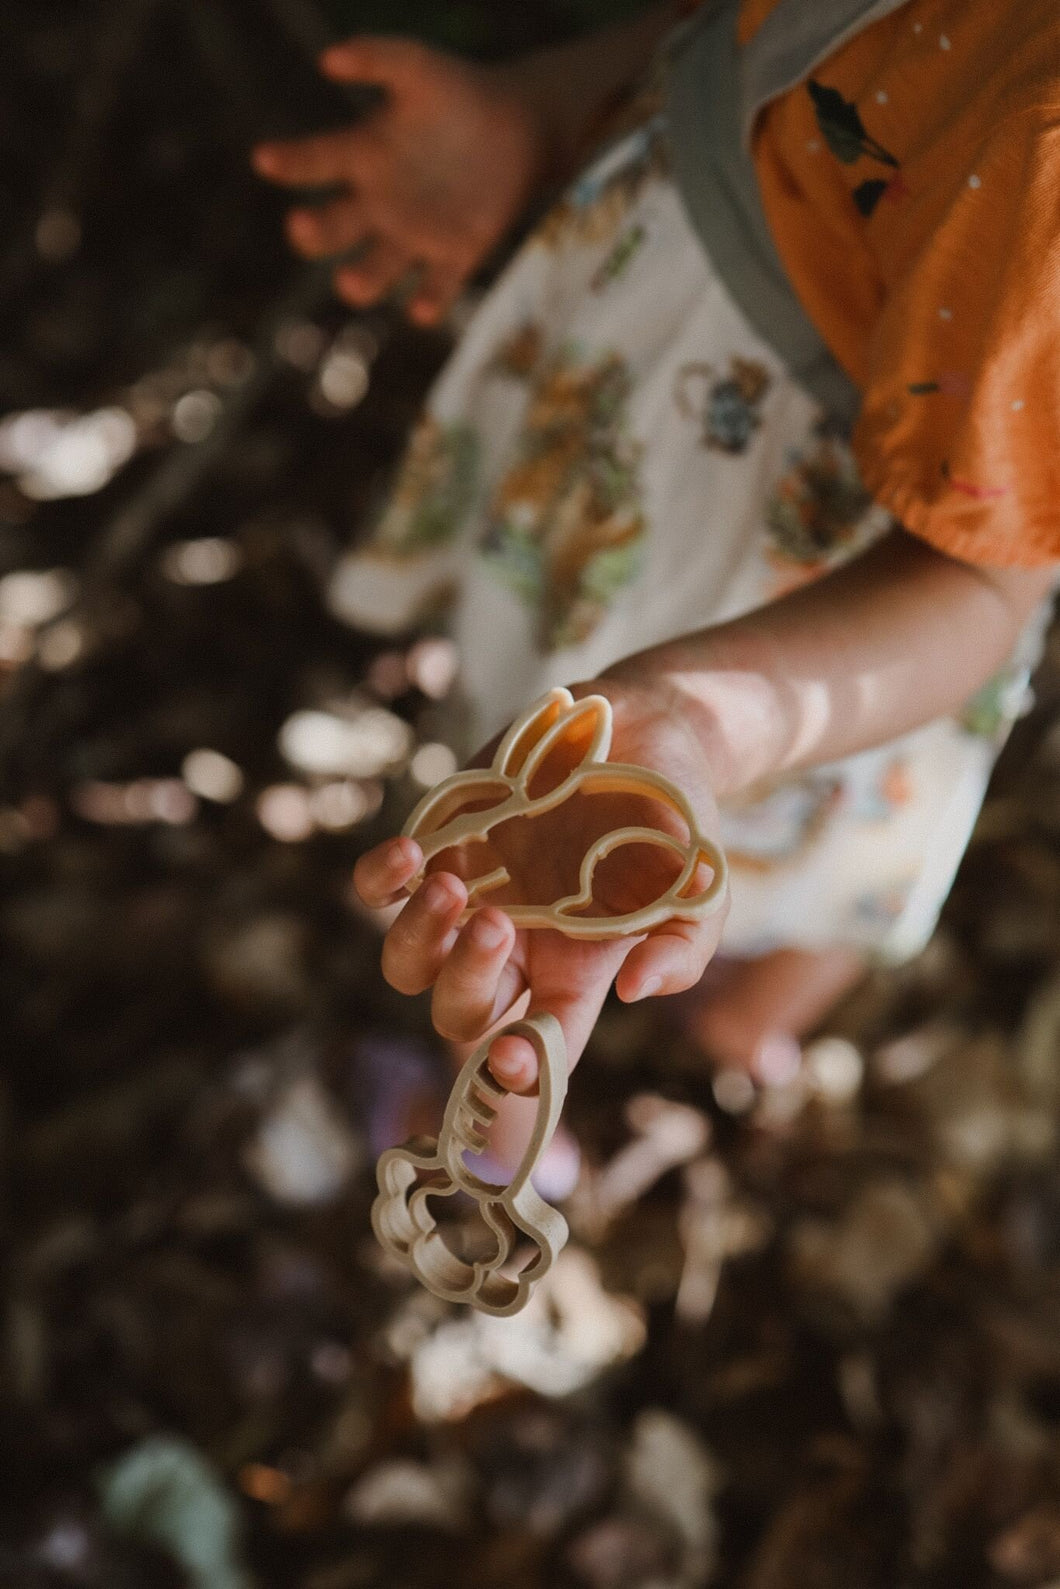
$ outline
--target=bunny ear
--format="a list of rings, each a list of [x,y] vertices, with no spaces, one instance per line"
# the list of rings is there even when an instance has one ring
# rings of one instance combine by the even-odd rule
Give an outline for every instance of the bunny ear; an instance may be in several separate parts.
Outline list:
[[[535,799],[549,792],[583,765],[605,761],[610,748],[612,721],[611,706],[605,697],[593,695],[576,703],[568,690],[556,687],[514,722],[499,746],[492,769],[500,776],[510,777],[532,793]],[[553,776],[542,778],[546,762],[554,751],[557,757]]]
[[[556,686],[513,721],[503,738],[494,757],[492,770],[501,776],[514,777],[520,773],[530,752],[548,730],[554,726],[573,705],[573,698],[567,689]]]
[[[534,802],[556,792],[559,787],[586,768],[606,762],[611,743],[612,715],[610,703],[603,696],[589,696],[572,705],[542,737],[527,756],[520,780]]]

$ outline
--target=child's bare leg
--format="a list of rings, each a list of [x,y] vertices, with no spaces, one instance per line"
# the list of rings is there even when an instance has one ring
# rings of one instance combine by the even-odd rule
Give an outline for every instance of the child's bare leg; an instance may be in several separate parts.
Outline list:
[[[723,979],[704,978],[685,1020],[686,1029],[713,1063],[753,1070],[769,1066],[770,1052],[805,1036],[814,1030],[843,995],[859,981],[867,966],[862,954],[842,945],[815,951],[785,947],[756,959],[734,962]]]

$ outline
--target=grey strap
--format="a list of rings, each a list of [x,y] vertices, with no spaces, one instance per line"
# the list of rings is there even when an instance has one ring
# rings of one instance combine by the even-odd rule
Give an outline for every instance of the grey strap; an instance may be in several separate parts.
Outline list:
[[[767,104],[808,78],[820,63],[864,29],[900,8],[909,0],[780,0],[741,53],[741,117],[744,140],[749,143],[757,115]]]
[[[782,0],[743,51],[737,43],[739,0],[719,0],[704,7],[674,38],[669,51],[667,101],[675,177],[691,221],[726,287],[753,327],[775,350],[793,376],[837,420],[850,428],[860,407],[860,393],[831,354],[794,291],[775,246],[761,200],[750,149],[754,121],[763,106],[807,77],[838,45],[909,0]]]

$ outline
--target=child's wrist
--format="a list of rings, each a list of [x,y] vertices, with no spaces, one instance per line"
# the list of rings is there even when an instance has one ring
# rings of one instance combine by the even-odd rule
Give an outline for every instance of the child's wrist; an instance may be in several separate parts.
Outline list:
[[[660,646],[622,660],[603,672],[596,684],[606,694],[618,688],[649,709],[676,722],[694,735],[710,769],[712,789],[717,799],[731,798],[780,770],[783,762],[783,734],[774,691],[762,675],[711,667],[710,656],[693,655],[679,645]]]
[[[571,178],[590,150],[589,143],[609,105],[641,79],[655,51],[688,9],[685,0],[659,0],[631,18],[558,45],[525,54],[512,61],[486,68],[498,87],[518,101],[541,143],[541,186],[562,184]]]
[[[739,773],[721,719],[716,716],[709,703],[689,702],[681,690],[662,674],[642,667],[642,657],[637,656],[618,663],[587,683],[570,687],[576,698],[592,693],[603,694],[611,701],[617,727],[636,722],[639,738],[645,724],[656,722],[665,735],[675,731],[682,738],[692,735],[709,770],[710,787],[715,796],[730,795],[736,790]]]

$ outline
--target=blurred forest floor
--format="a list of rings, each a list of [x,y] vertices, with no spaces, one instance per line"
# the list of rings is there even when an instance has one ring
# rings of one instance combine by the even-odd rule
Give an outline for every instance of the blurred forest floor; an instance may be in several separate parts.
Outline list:
[[[254,139],[335,122],[349,110],[310,65],[329,30],[396,26],[475,53],[505,53],[615,13],[613,4],[338,3],[329,22],[302,0],[227,0],[183,7],[154,0],[9,0],[0,19],[0,213],[0,1003],[5,1281],[0,1327],[0,1583],[23,1589],[377,1589],[666,1589],[1056,1589],[1060,1579],[1060,655],[1055,632],[1031,709],[1007,749],[940,931],[917,963],[870,979],[809,1048],[801,1075],[768,1090],[708,1073],[651,1009],[606,1009],[568,1106],[586,1163],[569,1211],[574,1239],[532,1307],[516,1320],[486,1320],[437,1305],[384,1263],[367,1230],[374,1152],[386,1135],[394,1083],[428,1090],[445,1082],[423,1003],[391,995],[378,972],[378,938],[349,905],[350,866],[447,766],[431,725],[456,659],[431,636],[384,646],[331,620],[321,594],[338,553],[371,513],[447,339],[408,331],[388,311],[353,317],[284,252],[280,201],[247,173]]]

